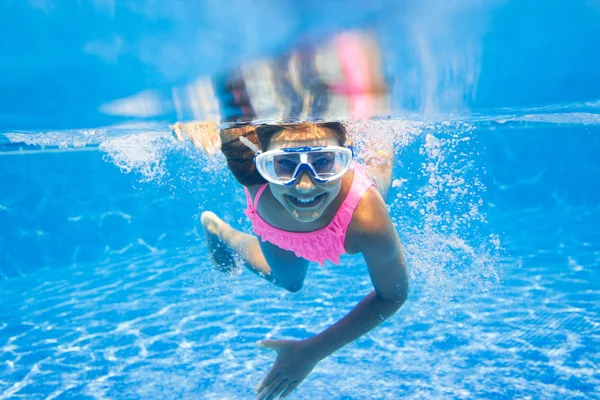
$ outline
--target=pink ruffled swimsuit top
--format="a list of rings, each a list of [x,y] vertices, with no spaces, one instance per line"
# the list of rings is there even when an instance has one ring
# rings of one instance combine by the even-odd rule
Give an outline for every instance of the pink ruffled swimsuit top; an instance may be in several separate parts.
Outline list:
[[[268,184],[263,184],[259,189],[254,200],[252,200],[246,187],[245,191],[247,200],[247,209],[245,213],[251,221],[254,233],[259,236],[263,241],[267,241],[285,250],[293,251],[297,256],[323,265],[326,259],[336,264],[340,264],[340,256],[346,252],[344,245],[346,234],[356,206],[369,187],[374,184],[361,166],[354,164],[354,173],[352,185],[344,201],[329,224],[321,229],[309,232],[292,232],[279,229],[266,222],[259,214],[257,210],[258,201]]]

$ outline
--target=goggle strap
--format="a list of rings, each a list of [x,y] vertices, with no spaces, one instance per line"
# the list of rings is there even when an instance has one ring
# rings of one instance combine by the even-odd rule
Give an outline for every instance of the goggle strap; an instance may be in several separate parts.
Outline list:
[[[252,150],[253,150],[255,154],[259,154],[261,152],[259,148],[252,142],[250,140],[243,136],[239,136],[239,138],[240,142],[241,142]]]

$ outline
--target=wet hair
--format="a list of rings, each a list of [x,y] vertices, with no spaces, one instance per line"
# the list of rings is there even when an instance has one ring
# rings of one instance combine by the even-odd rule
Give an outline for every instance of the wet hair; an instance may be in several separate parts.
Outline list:
[[[254,151],[242,143],[239,139],[236,139],[222,144],[221,149],[226,158],[227,164],[237,181],[244,186],[260,185],[267,182],[256,169],[254,162]],[[246,128],[242,135],[263,150],[267,149],[273,136],[285,129],[299,129],[307,124],[288,124],[280,125],[270,124],[268,125],[259,125],[251,129]],[[340,146],[344,145],[346,141],[346,131],[343,125],[338,122],[324,122],[315,124],[317,127],[331,130],[334,134]]]

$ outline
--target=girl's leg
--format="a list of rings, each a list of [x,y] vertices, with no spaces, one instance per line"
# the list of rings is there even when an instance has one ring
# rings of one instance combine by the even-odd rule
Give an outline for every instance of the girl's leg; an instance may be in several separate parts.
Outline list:
[[[201,219],[208,245],[211,258],[216,267],[223,272],[231,272],[236,269],[235,255],[239,256],[245,266],[251,271],[271,282],[292,292],[297,292],[302,287],[308,265],[308,261],[298,257],[292,252],[281,249],[267,242],[261,242],[254,236],[238,231],[222,220],[212,212],[208,211],[202,214]]]

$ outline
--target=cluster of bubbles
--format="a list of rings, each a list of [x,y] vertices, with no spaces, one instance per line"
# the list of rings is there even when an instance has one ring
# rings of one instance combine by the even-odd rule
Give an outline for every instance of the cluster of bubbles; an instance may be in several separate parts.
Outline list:
[[[99,130],[78,130],[56,131],[51,131],[42,133],[20,132],[9,132],[4,134],[10,143],[19,144],[44,148],[56,148],[63,150],[81,148],[85,147],[94,142],[95,139],[104,135],[105,131],[103,128]]]
[[[481,162],[475,127],[463,122],[430,122],[388,119],[368,121],[349,121],[346,125],[357,144],[361,158],[375,157],[375,152],[392,144],[395,152],[395,162],[392,186],[388,199],[391,216],[404,245],[410,269],[413,290],[425,292],[427,296],[444,302],[457,297],[490,290],[500,281],[497,266],[501,250],[499,237],[488,229],[484,196],[486,188],[482,180],[486,173]]]
[[[140,181],[147,182],[162,179],[168,173],[165,164],[167,155],[173,151],[175,145],[169,135],[165,134],[145,133],[141,133],[110,138],[103,141],[99,144],[99,149],[105,153],[104,159],[113,163],[125,173],[135,172],[140,177]]]

